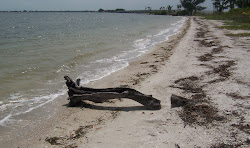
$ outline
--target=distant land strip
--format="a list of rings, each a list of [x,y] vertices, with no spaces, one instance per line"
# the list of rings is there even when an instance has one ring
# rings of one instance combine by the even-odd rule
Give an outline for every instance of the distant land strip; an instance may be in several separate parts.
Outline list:
[[[111,11],[100,12],[101,13],[106,13],[104,12],[111,13],[153,13],[162,11],[160,10],[131,10],[119,11],[115,11],[109,10]],[[100,11],[87,11],[89,10],[83,11],[30,11],[24,10],[22,11],[0,11],[1,12],[98,12]]]

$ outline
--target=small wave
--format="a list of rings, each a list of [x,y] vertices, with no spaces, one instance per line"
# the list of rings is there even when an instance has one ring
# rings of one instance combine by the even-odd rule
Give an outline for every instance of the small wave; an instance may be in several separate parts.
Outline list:
[[[110,58],[97,60],[91,63],[111,63],[117,61],[120,57],[122,55],[117,54],[119,55],[116,55]]]
[[[81,83],[84,84],[86,84],[90,82],[99,80],[113,73],[122,69],[123,69],[129,65],[130,64],[126,61],[123,61],[123,62],[114,63],[111,65],[107,67],[103,68],[96,69],[93,71],[85,71],[84,74],[83,72],[79,78],[82,79]]]
[[[166,29],[162,30],[158,33],[154,35],[148,35],[147,37],[140,39],[135,40],[133,44],[133,49],[131,50],[122,52],[110,58],[103,59],[97,60],[94,62],[92,62],[93,64],[100,63],[100,64],[109,63],[109,64],[116,63],[120,64],[125,62],[124,66],[119,67],[121,68],[113,67],[112,69],[108,68],[100,69],[101,70],[97,73],[102,73],[95,76],[90,76],[92,77],[88,80],[85,80],[84,82],[85,84],[90,82],[91,81],[99,80],[100,79],[116,71],[124,68],[129,65],[129,62],[130,60],[140,56],[145,52],[152,46],[153,46],[158,43],[168,40],[169,36],[171,36],[177,33],[178,33],[179,29],[183,24],[186,20],[186,19],[184,16],[181,20],[175,23],[171,24],[171,26]],[[92,74],[88,73],[87,75],[89,76]],[[86,73],[82,75],[86,75],[87,72],[84,72]]]
[[[24,114],[30,112],[35,109],[40,107],[52,101],[60,96],[64,95],[65,93],[66,95],[66,91],[62,91],[64,90],[61,91],[58,93],[45,96],[39,97],[37,97],[37,100],[35,97],[36,102],[38,99],[42,100],[40,99],[44,99],[48,100],[46,101],[45,102],[38,105],[34,107],[32,107],[25,111],[20,113],[15,114],[17,115]]]
[[[157,34],[154,36],[158,36],[167,35],[168,36],[176,34],[177,32],[186,20],[186,19],[184,16],[181,20],[176,22],[177,23],[172,23],[170,27],[166,29],[161,31]]]
[[[134,43],[134,45],[133,46],[137,49],[144,49],[148,47],[150,45],[151,39],[152,36],[147,36],[147,38],[135,40]]]
[[[13,116],[10,114],[8,115],[1,120],[0,121],[0,125],[2,126],[6,126],[5,123]]]
[[[13,120],[14,123],[14,119],[10,119],[16,116],[17,116],[28,113],[40,107],[45,105],[59,97],[66,94],[66,90],[61,90],[56,93],[54,93],[47,95],[34,97],[31,99],[22,99],[21,100],[22,96],[18,96],[12,95],[13,98],[17,98],[20,100],[11,100],[6,104],[0,106],[1,111],[3,111],[7,109],[14,109],[15,107],[15,110],[12,110],[11,110],[9,114],[4,117],[4,118],[0,120],[0,125],[5,126],[7,126],[9,123],[10,125],[9,120]],[[16,109],[19,112],[15,112]],[[32,106],[33,105],[35,106]]]
[[[138,39],[134,41],[133,48],[132,50],[124,51],[123,51],[116,55],[110,58],[100,59],[93,62],[91,63],[109,63],[111,64],[115,62],[129,62],[130,60],[135,58],[141,55],[141,53],[143,53],[148,46],[149,48],[151,41],[151,39],[149,39],[153,36],[148,36],[147,38],[143,39]]]
[[[89,57],[94,55],[97,53],[92,52],[90,53],[79,54],[73,57],[74,60],[80,60],[86,57]]]
[[[1,104],[0,109],[1,113],[2,112],[7,109],[10,105],[11,104]]]
[[[155,36],[160,36],[165,34],[169,32],[170,30],[170,28],[168,28],[168,29],[160,31],[158,34],[154,35]]]

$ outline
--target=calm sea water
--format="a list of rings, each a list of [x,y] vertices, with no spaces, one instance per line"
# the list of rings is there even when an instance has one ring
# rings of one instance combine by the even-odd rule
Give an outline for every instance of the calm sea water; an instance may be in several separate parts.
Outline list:
[[[169,36],[175,34],[186,19],[181,17],[131,14],[95,13],[36,13],[0,13],[0,96],[0,126],[9,126],[21,120],[20,116],[24,115],[48,103],[66,93],[65,82],[62,76],[67,75],[75,79],[82,78],[82,85],[94,80],[100,79],[114,72],[127,66],[129,61],[134,59],[147,51],[151,47],[157,43],[167,40]]]

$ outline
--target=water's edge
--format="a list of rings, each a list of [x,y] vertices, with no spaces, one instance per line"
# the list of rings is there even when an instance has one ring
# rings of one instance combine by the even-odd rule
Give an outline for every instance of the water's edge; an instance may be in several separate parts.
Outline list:
[[[21,127],[25,124],[30,124],[30,127],[37,126],[39,122],[43,122],[47,120],[56,115],[58,110],[57,107],[61,108],[58,102],[68,102],[66,101],[59,101],[66,98],[67,98],[67,90],[65,85],[64,84],[63,88],[59,89],[56,93],[48,95],[38,99],[34,99],[36,103],[39,100],[45,100],[43,103],[39,104],[21,112],[14,114],[16,115],[8,114],[7,116],[0,120],[0,126],[3,130],[1,131],[8,131],[8,129],[17,129]],[[173,33],[167,36],[166,36],[165,40],[152,44],[142,51],[138,51],[141,53],[136,56],[132,58],[126,58],[126,60],[122,59],[117,59],[117,55],[110,59],[108,59],[108,60],[111,60],[107,62],[116,62],[118,61],[122,63],[118,66],[116,64],[114,68],[112,65],[110,69],[106,69],[106,72],[103,72],[102,75],[92,77],[92,79],[85,80],[80,84],[82,85],[87,84],[90,82],[99,80],[114,73],[127,67],[128,66],[130,61],[134,60],[145,53],[154,46],[159,43],[167,41],[169,37],[174,35],[178,33],[178,31],[184,23],[186,19],[187,18],[183,18],[182,20],[174,24],[172,24],[172,28],[169,28],[166,30],[155,35],[155,36],[159,35],[159,36],[171,30],[172,29]],[[107,59],[103,59],[95,61],[97,63],[101,63],[105,60],[107,60]],[[79,76],[77,77],[83,79],[83,76]],[[104,68],[99,70],[104,71]],[[33,104],[32,100],[28,100],[32,103]],[[15,101],[11,102],[15,104]],[[8,105],[7,103],[5,107]],[[64,81],[61,82],[64,83]],[[27,127],[27,125],[24,126]]]

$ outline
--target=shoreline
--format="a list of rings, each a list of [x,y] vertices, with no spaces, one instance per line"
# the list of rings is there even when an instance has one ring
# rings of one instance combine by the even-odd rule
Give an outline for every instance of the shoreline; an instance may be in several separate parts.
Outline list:
[[[177,41],[171,42],[177,38],[181,38],[183,35],[182,31],[186,31],[187,27],[186,25],[187,21],[182,25],[182,27],[178,29],[178,33],[169,37],[167,41],[163,41],[162,43],[158,43],[150,48],[147,52],[143,54],[129,62],[129,66],[108,75],[99,80],[91,81],[84,86],[88,87],[99,88],[112,87],[127,86],[132,88],[136,86],[141,79],[141,78],[138,74],[144,71],[143,73],[147,73],[142,77],[147,77],[158,72],[154,70],[157,67],[152,65],[162,66],[162,64],[172,53],[171,49]],[[37,109],[36,113],[38,113],[44,109],[52,108],[45,112],[57,112],[56,115],[53,113],[53,119],[49,119],[46,121],[41,120],[40,127],[33,127],[32,125],[26,126],[21,131],[14,131],[11,136],[6,139],[2,140],[4,145],[8,146],[12,146],[13,143],[10,141],[16,140],[15,146],[28,146],[33,145],[33,141],[37,141],[37,139],[44,139],[51,136],[43,136],[45,135],[49,135],[51,127],[55,128],[53,124],[58,123],[62,120],[68,124],[73,117],[77,117],[84,116],[85,118],[80,120],[82,124],[91,122],[96,123],[98,119],[103,117],[112,115],[114,111],[107,109],[96,111],[92,109],[88,109],[82,114],[83,109],[82,106],[75,108],[69,108],[64,106],[69,102],[64,98],[67,98],[67,94],[60,96],[61,99],[53,100],[51,104],[46,105],[46,108],[42,107],[42,108]],[[159,58],[155,57],[151,58],[151,55],[157,52],[164,52],[167,51],[164,56]],[[99,105],[110,106],[119,106],[121,102],[116,103],[111,101],[113,103],[104,103]],[[68,129],[72,130],[71,131],[78,128],[78,125],[74,125]],[[144,66],[142,69],[133,70],[142,65]],[[143,63],[145,58],[149,59],[148,63]],[[164,46],[169,46],[169,49],[165,49]],[[126,111],[126,104],[123,103],[123,105]],[[39,147],[39,146],[44,147],[39,144],[34,144]],[[20,132],[21,136],[16,132]],[[65,132],[65,131],[61,131],[58,133]],[[59,136],[58,134],[54,136]],[[47,145],[48,143],[43,143]],[[145,66],[148,66],[147,69]],[[122,106],[119,108],[123,108]],[[29,118],[29,114],[27,117]],[[32,138],[30,137],[32,134]],[[40,141],[44,142],[44,140]],[[12,135],[17,134],[18,135]]]
[[[210,20],[203,20],[196,17],[191,17],[191,25],[186,34],[174,48],[174,52],[159,70],[154,74],[145,79],[135,86],[136,89],[144,93],[153,95],[156,98],[161,100],[162,109],[158,111],[143,110],[142,108],[132,109],[126,112],[121,112],[119,116],[113,121],[108,123],[101,129],[96,130],[87,136],[89,140],[79,146],[82,147],[134,147],[216,147],[248,147],[249,143],[249,120],[250,115],[248,110],[250,106],[249,95],[249,84],[250,78],[248,73],[249,41],[249,37],[234,38],[224,35],[232,30],[221,30],[217,28],[222,22]],[[172,108],[170,100],[172,93],[189,99],[195,103],[193,104],[181,107]],[[127,101],[132,107],[135,103]]]
[[[191,147],[232,146],[239,145],[246,148],[249,143],[249,124],[250,115],[248,111],[249,107],[249,75],[247,69],[250,64],[246,64],[249,56],[249,48],[248,38],[230,38],[223,34],[229,30],[220,30],[215,26],[220,25],[218,21],[202,20],[196,17],[191,17],[183,26],[178,34],[169,38],[167,42],[160,43],[148,52],[130,63],[130,65],[124,69],[116,72],[100,80],[86,84],[87,87],[101,88],[125,86],[130,87],[161,100],[162,109],[158,111],[154,111],[148,110],[136,102],[124,99],[121,101],[112,101],[96,104],[88,102],[78,107],[70,108],[61,105],[59,114],[45,124],[35,129],[28,135],[18,139],[15,139],[15,143],[3,143],[3,146],[20,147],[73,147],[75,146],[82,147]],[[194,110],[187,107],[171,108],[170,98],[171,94],[179,95],[199,102],[195,106],[191,106]],[[53,142],[53,138],[58,145],[52,145],[44,140]],[[203,108],[207,110],[195,110]],[[67,100],[62,101],[67,103]],[[212,112],[205,112],[208,110]]]
[[[117,46],[117,50],[113,51],[113,50],[108,51],[100,56],[99,55],[87,64],[83,64],[83,66],[88,65],[75,71],[75,68],[82,64],[77,64],[78,58],[88,62],[88,58],[85,58],[84,54],[77,54],[68,62],[64,65],[60,67],[55,72],[44,70],[49,73],[53,73],[48,75],[40,74],[41,76],[48,77],[48,83],[45,77],[45,80],[29,85],[24,89],[22,81],[11,81],[9,87],[13,88],[13,92],[9,93],[4,88],[2,91],[9,95],[4,95],[1,97],[6,99],[1,105],[1,108],[3,111],[1,115],[1,123],[0,127],[8,127],[15,126],[15,122],[22,122],[18,115],[24,116],[26,113],[33,114],[28,112],[39,110],[40,111],[42,106],[51,103],[51,101],[67,93],[64,87],[64,81],[62,81],[63,76],[66,75],[72,76],[74,78],[78,77],[82,78],[83,85],[89,82],[98,80],[109,75],[115,71],[120,70],[127,66],[129,61],[137,59],[141,54],[143,54],[150,48],[159,42],[166,39],[170,34],[175,34],[185,19],[182,17],[175,17],[174,20],[179,20],[175,23],[165,23],[169,25],[159,25],[163,27],[168,26],[167,28],[158,30],[158,28],[156,32],[150,30],[150,37],[146,36],[140,37],[133,37],[124,47],[124,43],[120,43],[114,42],[108,43],[109,47],[118,45]],[[27,74],[31,79],[27,79],[27,83],[30,83],[29,80],[33,81],[33,77]],[[20,85],[20,93],[14,90],[18,90]],[[67,68],[63,67],[67,67],[72,70],[67,71]],[[31,92],[35,88],[36,93]],[[18,85],[12,85],[18,82]],[[168,21],[169,17],[168,16],[166,20]],[[105,47],[108,44],[104,43]],[[160,23],[163,19],[160,19]],[[108,53],[114,53],[113,55]],[[125,50],[126,47],[128,51]],[[116,45],[112,45],[115,43]],[[72,60],[76,58],[76,60]]]

